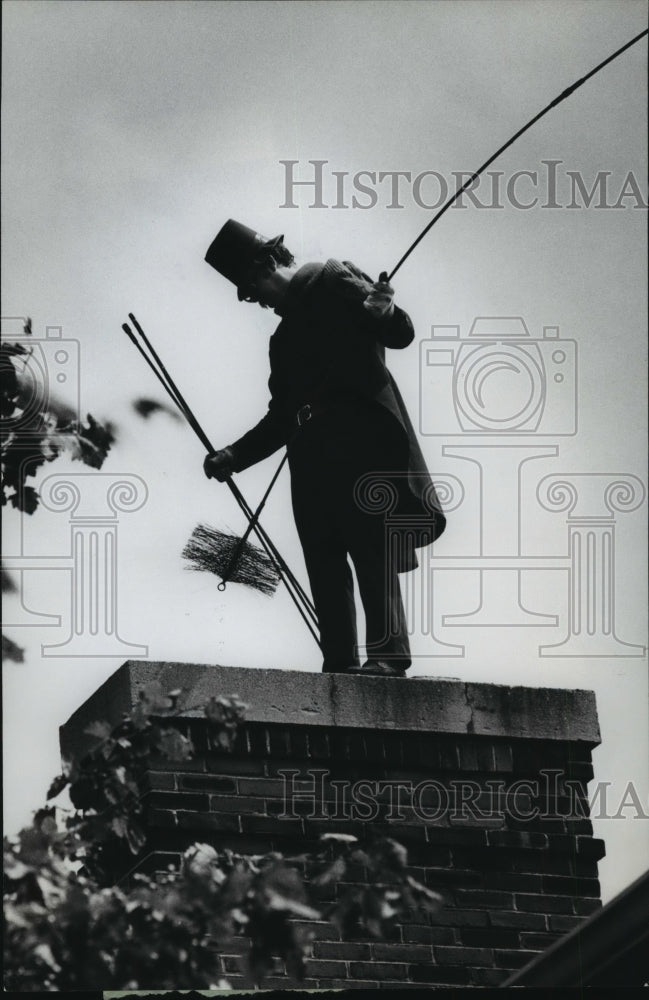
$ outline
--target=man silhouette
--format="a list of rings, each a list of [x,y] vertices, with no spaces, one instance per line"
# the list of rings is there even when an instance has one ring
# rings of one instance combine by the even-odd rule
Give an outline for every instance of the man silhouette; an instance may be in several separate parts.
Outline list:
[[[414,548],[431,543],[443,530],[446,523],[401,395],[384,362],[385,348],[405,349],[415,337],[410,317],[393,303],[394,292],[387,282],[374,283],[353,264],[331,260],[299,266],[279,235],[271,240],[233,220],[228,220],[209,247],[205,261],[236,285],[239,299],[273,309],[281,320],[270,340],[270,401],[264,418],[238,440],[204,459],[205,475],[223,480],[287,446],[291,479],[292,504],[319,623],[324,672],[348,672],[402,678],[412,662],[398,574],[417,566]],[[371,512],[376,490],[387,490],[404,530],[388,535],[383,517]],[[354,566],[365,615],[367,660],[360,665],[352,577],[348,555]]]

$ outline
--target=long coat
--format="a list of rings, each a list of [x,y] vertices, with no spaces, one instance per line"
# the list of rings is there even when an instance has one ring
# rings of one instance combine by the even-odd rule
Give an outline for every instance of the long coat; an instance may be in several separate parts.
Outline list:
[[[324,264],[305,264],[293,276],[282,304],[276,311],[282,319],[270,340],[270,400],[267,412],[260,422],[234,444],[235,472],[247,468],[286,445],[290,448],[297,432],[296,412],[305,404],[321,404],[340,399],[360,399],[389,413],[398,431],[389,461],[398,500],[394,514],[404,516],[404,535],[411,543],[402,548],[398,571],[403,572],[418,565],[413,548],[429,544],[443,532],[446,522],[401,394],[385,363],[385,348],[405,349],[415,337],[409,316],[396,305],[390,317],[375,318],[362,305],[372,288],[371,280],[351,263],[329,260]],[[292,464],[292,476],[300,473]]]

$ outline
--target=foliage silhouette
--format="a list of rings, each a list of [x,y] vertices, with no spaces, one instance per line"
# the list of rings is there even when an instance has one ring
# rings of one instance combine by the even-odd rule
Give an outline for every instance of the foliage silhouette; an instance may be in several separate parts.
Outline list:
[[[408,875],[406,848],[388,839],[362,846],[353,836],[332,833],[322,836],[318,850],[287,859],[276,853],[247,857],[197,842],[184,851],[181,867],[156,878],[139,872],[113,885],[116,870],[128,871],[145,846],[143,780],[150,763],[161,758],[178,761],[190,759],[194,748],[177,715],[186,710],[181,690],[165,693],[153,684],[115,729],[99,721],[87,729],[97,744],[82,761],[69,761],[49,789],[49,803],[67,788],[73,809],[49,804],[36,813],[33,823],[15,838],[5,838],[5,989],[21,991],[103,989],[195,989],[228,988],[220,957],[236,935],[246,935],[250,944],[245,971],[250,984],[261,985],[281,958],[292,981],[303,980],[312,935],[304,929],[308,921],[330,919],[344,933],[380,938],[408,911],[438,909],[442,898]],[[203,709],[211,740],[225,754],[232,748],[246,708],[235,696],[211,699]],[[349,889],[334,902],[323,906],[317,898],[333,884],[352,881],[360,866],[368,873],[363,884]]]

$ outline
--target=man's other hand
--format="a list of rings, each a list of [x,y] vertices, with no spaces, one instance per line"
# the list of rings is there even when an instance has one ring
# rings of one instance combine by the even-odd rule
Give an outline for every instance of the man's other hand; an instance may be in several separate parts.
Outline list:
[[[221,482],[227,480],[232,474],[234,470],[234,455],[230,446],[220,450],[206,456],[203,464],[204,472],[208,478],[215,478]]]
[[[386,282],[377,282],[373,284],[372,290],[364,301],[363,305],[370,313],[375,318],[387,317],[392,314],[394,307],[394,289]]]

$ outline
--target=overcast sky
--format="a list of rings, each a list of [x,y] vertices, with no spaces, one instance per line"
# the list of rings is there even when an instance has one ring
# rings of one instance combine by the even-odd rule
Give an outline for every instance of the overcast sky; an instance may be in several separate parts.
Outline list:
[[[230,216],[271,235],[281,233],[300,260],[350,259],[373,275],[392,268],[427,222],[441,187],[455,188],[454,172],[471,172],[558,93],[647,26],[645,2],[503,2],[45,2],[5,0],[3,7],[3,308],[5,316],[31,315],[38,339],[53,325],[79,343],[80,411],[116,422],[120,437],[102,472],[140,476],[149,490],[144,506],[118,519],[118,624],[123,640],[148,646],[149,659],[319,670],[318,650],[283,591],[270,599],[232,585],[221,595],[213,577],[187,572],[179,552],[198,521],[242,531],[241,517],[226,488],[203,478],[203,448],[184,426],[161,414],[145,423],[131,409],[137,396],[161,398],[152,376],[120,330],[129,310],[137,313],[217,447],[228,444],[262,417],[267,401],[267,343],[277,317],[237,301],[235,290],[204,263],[205,248]],[[397,301],[412,315],[419,344],[430,340],[432,325],[460,327],[447,367],[426,364],[443,356],[434,343],[391,354],[389,363],[407,401],[431,469],[465,493],[433,555],[433,613],[435,641],[412,601],[414,674],[499,683],[593,689],[597,696],[603,744],[594,754],[597,781],[609,781],[618,800],[631,780],[647,802],[649,748],[646,659],[635,654],[646,641],[646,438],[646,216],[638,191],[646,198],[646,39],[629,50],[535,126],[490,169],[503,172],[475,193],[482,202],[452,209],[429,234],[394,279]],[[26,663],[5,666],[5,823],[11,833],[39,806],[57,766],[59,726],[126,656],[43,657],[40,644],[65,641],[70,619],[69,572],[46,569],[25,573],[24,600],[33,610],[63,616],[61,628],[6,626],[9,636],[27,649]],[[479,317],[522,317],[534,344],[524,355],[541,373],[538,428],[531,420],[524,435],[472,433],[455,410],[452,378],[473,322]],[[585,516],[615,523],[615,634],[630,646],[573,645],[571,655],[541,656],[539,647],[563,643],[569,631],[567,512],[544,510],[536,490],[550,474],[574,479]],[[646,868],[649,824],[627,810],[625,819],[595,823],[609,850],[599,869],[606,899]],[[65,556],[70,530],[66,516],[41,510],[23,526],[23,556]],[[526,404],[528,371],[501,368],[474,390],[500,419]],[[302,580],[305,572],[282,478],[263,517],[268,531]],[[280,454],[237,478],[253,506],[272,474]],[[622,476],[639,499],[614,512],[604,503],[605,482]],[[547,557],[547,566],[495,575],[489,556]],[[554,326],[566,344],[560,382],[542,333]],[[296,180],[314,180],[313,160],[322,161],[322,208],[313,185],[287,189],[289,160]],[[6,517],[5,551],[21,552],[19,515]],[[599,174],[602,187],[587,208],[575,177],[590,191]],[[19,622],[18,600],[9,597],[5,619]],[[81,467],[59,463],[44,472],[79,472]],[[520,610],[517,622],[509,616],[508,595]],[[483,606],[483,618],[454,620]]]

